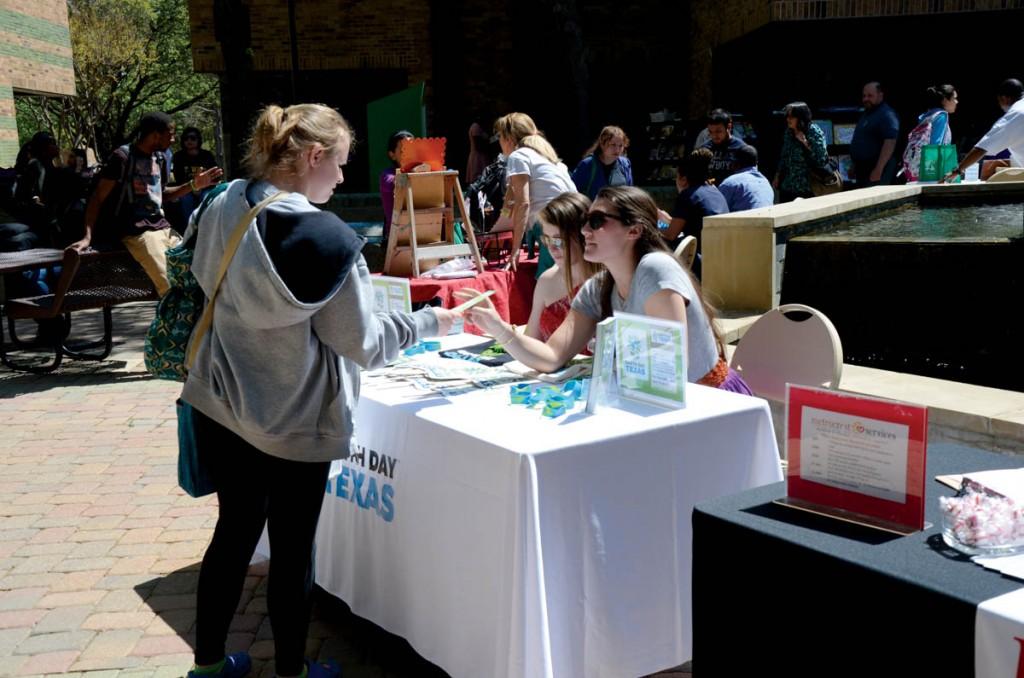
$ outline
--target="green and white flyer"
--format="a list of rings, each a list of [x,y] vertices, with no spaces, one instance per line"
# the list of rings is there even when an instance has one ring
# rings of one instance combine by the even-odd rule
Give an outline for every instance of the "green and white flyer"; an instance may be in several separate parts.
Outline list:
[[[586,408],[587,413],[595,413],[598,407],[606,405],[613,400],[615,357],[615,317],[609,317],[597,324],[594,351],[594,361]]]
[[[633,314],[615,313],[615,352],[617,364],[618,388],[620,396],[666,407],[685,408],[685,400],[687,369],[686,330],[683,323],[669,321]]]
[[[396,311],[412,312],[410,283],[408,279],[388,276],[370,276],[374,293],[374,311],[381,313]]]

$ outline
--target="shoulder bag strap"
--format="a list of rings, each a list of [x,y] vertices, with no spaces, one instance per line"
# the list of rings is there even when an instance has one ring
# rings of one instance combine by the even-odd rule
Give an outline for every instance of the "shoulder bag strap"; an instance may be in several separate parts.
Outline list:
[[[217,272],[211,293],[202,315],[193,332],[189,345],[185,366],[187,371],[191,368],[202,340],[212,324],[213,308],[221,283],[249,225],[265,207],[288,196],[288,192],[280,192],[264,199],[247,211],[239,221],[229,238]]]

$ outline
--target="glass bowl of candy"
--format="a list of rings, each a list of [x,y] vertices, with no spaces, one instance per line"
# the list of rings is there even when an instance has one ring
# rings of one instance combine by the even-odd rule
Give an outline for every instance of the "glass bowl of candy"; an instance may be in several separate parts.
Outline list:
[[[949,546],[968,555],[991,556],[1009,555],[1024,552],[1024,508],[1008,498],[990,492],[965,482],[955,497],[939,497],[943,518],[943,540]]]

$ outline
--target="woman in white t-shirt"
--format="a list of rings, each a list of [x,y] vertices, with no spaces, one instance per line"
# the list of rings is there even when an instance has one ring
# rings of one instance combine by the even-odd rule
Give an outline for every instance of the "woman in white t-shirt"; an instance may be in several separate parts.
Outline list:
[[[519,361],[539,371],[555,371],[583,349],[594,335],[597,323],[617,310],[685,323],[687,333],[688,359],[688,381],[751,395],[750,387],[725,363],[723,344],[714,327],[714,311],[701,297],[698,284],[667,248],[657,226],[658,210],[652,198],[640,188],[622,186],[601,188],[589,212],[587,224],[583,228],[585,260],[605,265],[606,271],[589,279],[579,291],[564,322],[545,342],[518,334],[485,302],[465,312],[467,319],[493,336]],[[477,291],[456,292],[460,298],[473,298]]]
[[[565,192],[575,192],[575,188],[566,166],[562,163],[554,149],[538,130],[533,120],[526,114],[517,112],[508,114],[498,119],[494,126],[502,151],[506,156],[506,175],[508,179],[508,195],[506,201],[512,200],[513,245],[508,268],[516,270],[519,251],[527,228],[534,229],[535,236],[539,238],[540,228],[537,218],[539,213],[552,199]],[[537,277],[554,263],[546,247],[541,242]]]

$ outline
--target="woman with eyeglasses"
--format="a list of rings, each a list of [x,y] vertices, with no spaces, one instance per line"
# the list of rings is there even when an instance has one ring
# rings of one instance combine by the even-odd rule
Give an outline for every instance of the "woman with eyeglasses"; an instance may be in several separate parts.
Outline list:
[[[551,200],[539,214],[539,218],[543,232],[541,239],[556,263],[541,275],[535,287],[531,312],[526,328],[526,335],[543,341],[547,340],[562,323],[569,312],[572,301],[582,284],[589,278],[601,270],[600,265],[588,261],[583,257],[584,243],[582,228],[586,222],[591,204],[590,199],[579,193],[565,193]]]
[[[597,195],[582,231],[584,239],[584,258],[589,262],[601,264],[607,269],[585,282],[577,295],[565,320],[546,342],[518,334],[485,301],[464,313],[468,320],[496,338],[514,358],[543,373],[557,370],[582,350],[595,334],[597,323],[618,311],[644,315],[684,323],[687,331],[688,381],[750,395],[750,388],[725,362],[723,343],[714,325],[714,311],[701,296],[699,285],[668,249],[657,227],[658,209],[652,198],[643,190],[633,187],[604,187]],[[467,290],[455,293],[460,299],[472,298],[479,293]]]

